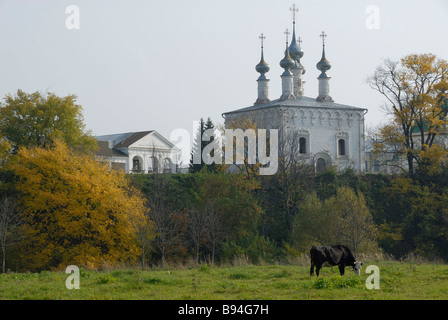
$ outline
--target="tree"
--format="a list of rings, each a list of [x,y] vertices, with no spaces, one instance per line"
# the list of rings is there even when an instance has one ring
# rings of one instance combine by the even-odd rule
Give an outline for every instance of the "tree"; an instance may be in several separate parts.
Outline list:
[[[96,145],[96,141],[89,131],[86,130],[83,122],[82,107],[76,104],[76,96],[72,95],[61,98],[50,92],[45,96],[38,92],[29,94],[22,91],[18,90],[16,95],[6,95],[5,102],[0,104],[0,136],[3,136],[11,146],[13,153],[16,153],[21,146],[26,147],[51,147],[54,143],[56,139],[61,139],[71,147],[79,150],[88,151],[92,150]]]
[[[417,171],[424,174],[432,174],[439,169],[441,161],[447,156],[447,151],[437,141],[437,137],[442,133],[446,133],[448,108],[446,103],[448,88],[448,64],[446,60],[439,59],[433,54],[414,54],[403,57],[400,62],[385,60],[384,65],[378,67],[373,75],[368,78],[368,82],[372,88],[379,92],[386,98],[387,102],[385,109],[391,117],[391,121],[383,126],[379,131],[379,138],[374,147],[378,152],[391,146],[398,146],[398,152],[406,156],[409,175],[415,180]]]
[[[377,237],[377,230],[372,217],[365,203],[364,196],[359,191],[357,195],[350,187],[338,187],[335,195],[324,201],[320,200],[315,193],[308,194],[300,205],[298,213],[293,222],[293,231],[292,233],[293,245],[300,250],[304,251],[308,249],[313,245],[346,244],[355,252],[369,252],[378,250],[376,241]]]
[[[240,173],[244,174],[248,179],[257,178],[259,177],[259,170],[262,165],[258,160],[253,163],[250,161],[250,144],[257,144],[257,131],[260,127],[260,122],[255,115],[252,115],[244,117],[238,117],[231,119],[229,119],[226,128],[228,130],[234,130],[234,136],[232,137],[233,141],[226,141],[224,153],[227,159],[229,153],[232,157],[233,155],[232,162],[237,165],[231,167]],[[223,169],[228,169],[230,164],[226,163],[223,167]],[[255,132],[254,136],[245,134],[250,132]],[[242,163],[238,163],[238,159],[242,160]],[[228,147],[232,145],[232,150]],[[268,147],[271,144],[267,143]]]
[[[205,236],[206,225],[207,221],[207,210],[193,210],[195,209],[189,211],[188,215],[189,219],[188,224],[189,228],[188,229],[188,233],[194,246],[196,263],[199,264],[199,260],[200,246]]]
[[[360,251],[372,251],[377,250],[377,229],[368,208],[367,208],[363,194],[359,192],[356,194],[350,187],[339,187],[335,196],[328,200],[325,204],[325,209],[330,217],[335,223],[333,231],[339,241],[348,245],[356,254]]]
[[[216,199],[205,199],[205,203],[203,209],[206,213],[206,235],[209,245],[211,253],[211,263],[214,264],[215,258],[225,237],[225,234],[223,229],[224,225],[224,219],[223,214],[219,210],[216,203]]]
[[[312,170],[310,166],[305,163],[305,161],[309,161],[304,153],[301,153],[300,146],[300,133],[296,130],[289,130],[285,128],[280,129],[279,139],[281,142],[279,146],[279,163],[277,175],[280,187],[280,193],[282,198],[283,210],[285,212],[287,229],[291,231],[291,226],[293,218],[297,211],[301,196],[303,191],[302,188],[306,180],[310,180],[312,175]]]
[[[7,161],[10,155],[11,146],[7,140],[0,135],[0,167],[1,167],[6,164]]]
[[[216,163],[208,164],[205,163],[203,157],[203,152],[205,147],[214,140],[214,136],[210,137],[210,141],[203,141],[203,137],[204,133],[208,130],[215,130],[215,126],[212,121],[210,116],[205,123],[203,118],[200,119],[198,130],[195,137],[190,160],[189,171],[191,173],[196,173],[201,171],[205,167],[210,172],[216,172]],[[200,156],[200,163],[196,163],[195,159]],[[213,157],[214,155],[212,149],[210,156]]]
[[[170,175],[156,175],[148,175],[147,186],[143,187],[144,191],[148,198],[148,205],[150,209],[149,214],[150,219],[154,222],[156,236],[154,240],[154,245],[161,257],[162,264],[165,265],[168,256],[174,252],[179,251],[184,241],[187,222],[186,214],[182,210],[181,206],[177,202],[183,202],[183,208],[188,206],[187,202],[181,191],[175,187],[175,183]]]
[[[153,242],[157,235],[155,229],[155,225],[148,215],[145,216],[142,222],[136,225],[136,230],[137,240],[140,246],[142,269],[144,269],[146,264],[146,257],[152,248]]]
[[[6,257],[7,247],[11,245],[14,241],[17,235],[16,231],[21,221],[17,212],[16,207],[16,202],[6,195],[4,198],[0,200],[0,248],[2,252],[2,272],[5,273],[6,271]]]
[[[101,163],[88,154],[79,154],[69,149],[65,143],[59,140],[54,140],[52,149],[40,148],[20,148],[8,166],[16,176],[15,189],[20,194],[19,201],[23,222],[21,232],[23,239],[20,244],[23,267],[29,270],[40,270],[63,267],[73,264],[90,268],[98,268],[106,264],[131,261],[138,257],[138,246],[136,236],[136,226],[142,223],[146,210],[143,199],[138,192],[131,187],[124,173],[119,170],[111,170],[107,164]]]

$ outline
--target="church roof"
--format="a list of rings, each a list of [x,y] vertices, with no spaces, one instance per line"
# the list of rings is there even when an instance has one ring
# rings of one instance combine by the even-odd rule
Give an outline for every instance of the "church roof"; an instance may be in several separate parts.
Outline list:
[[[151,131],[132,132],[113,134],[107,135],[97,136],[97,140],[100,141],[114,141],[115,147],[114,145],[115,148],[126,147],[130,146],[133,143],[137,141],[148,134],[154,131],[155,130],[149,130]]]
[[[97,140],[98,148],[95,152],[96,156],[113,157],[127,157],[129,156],[120,151],[109,147],[109,145],[108,141],[103,141]]]
[[[235,113],[255,111],[258,110],[276,107],[287,107],[310,108],[328,109],[343,110],[347,110],[360,111],[368,109],[347,105],[341,104],[333,102],[318,101],[314,98],[313,98],[303,96],[298,98],[294,99],[281,100],[281,99],[274,100],[263,104],[256,104],[252,106],[243,108],[236,110],[223,113],[223,115]]]
[[[129,147],[131,145],[145,136],[154,131],[143,131],[141,132],[137,132],[133,133],[117,144],[116,143],[115,148]]]

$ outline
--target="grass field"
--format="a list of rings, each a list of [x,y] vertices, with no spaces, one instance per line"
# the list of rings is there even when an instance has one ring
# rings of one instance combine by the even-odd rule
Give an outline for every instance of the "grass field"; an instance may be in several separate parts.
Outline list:
[[[448,266],[441,264],[422,264],[385,261],[386,262],[365,263],[378,265],[380,272],[380,289],[366,289],[366,280],[368,276],[363,268],[361,275],[357,276],[348,268],[345,277],[339,276],[337,267],[323,269],[319,278],[309,276],[309,266],[275,265],[214,266],[202,265],[194,268],[158,269],[142,271],[138,270],[92,271],[80,270],[80,289],[67,290],[65,283],[69,274],[61,272],[22,273],[0,274],[0,299],[22,300],[27,299],[75,300],[112,299],[137,300],[223,300],[231,299],[236,300],[275,299],[284,300],[307,299],[348,299],[352,300],[365,299],[388,299],[392,300],[407,299],[448,299]]]

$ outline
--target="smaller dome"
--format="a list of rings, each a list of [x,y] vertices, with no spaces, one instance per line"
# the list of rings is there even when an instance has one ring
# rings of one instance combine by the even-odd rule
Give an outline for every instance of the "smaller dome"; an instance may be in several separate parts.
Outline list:
[[[263,75],[269,71],[270,69],[269,65],[264,61],[263,55],[262,53],[261,61],[257,64],[255,68],[257,72]]]
[[[291,58],[288,47],[286,47],[285,57],[280,61],[280,66],[284,69],[290,69],[295,65],[295,61]]]
[[[329,61],[326,59],[325,54],[325,48],[324,46],[321,60],[317,63],[316,68],[321,71],[324,72],[329,71],[327,70],[331,69],[331,65]]]

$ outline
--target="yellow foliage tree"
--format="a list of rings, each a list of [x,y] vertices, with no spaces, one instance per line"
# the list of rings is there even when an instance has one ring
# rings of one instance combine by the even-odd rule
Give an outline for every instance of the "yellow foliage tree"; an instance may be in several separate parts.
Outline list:
[[[25,269],[30,270],[57,269],[72,265],[76,265],[94,269],[120,262],[132,261],[139,255],[138,240],[136,234],[140,226],[146,223],[145,218],[146,209],[143,199],[137,190],[132,189],[126,176],[119,170],[111,170],[108,165],[99,162],[90,156],[73,152],[61,140],[56,140],[52,149],[38,148],[20,148],[17,154],[10,162],[9,166],[17,178],[15,187],[21,196],[20,201],[23,222],[22,233],[23,239],[20,246],[21,259]]]
[[[414,178],[417,171],[427,174],[432,174],[436,172],[447,155],[447,151],[438,140],[439,135],[447,133],[448,119],[448,103],[447,99],[448,89],[448,62],[431,54],[413,54],[403,57],[400,62],[386,60],[368,80],[371,87],[379,92],[387,99],[386,110],[391,117],[391,121],[379,129],[378,140],[374,145],[376,152],[386,149],[391,149],[406,156],[410,176]]]

